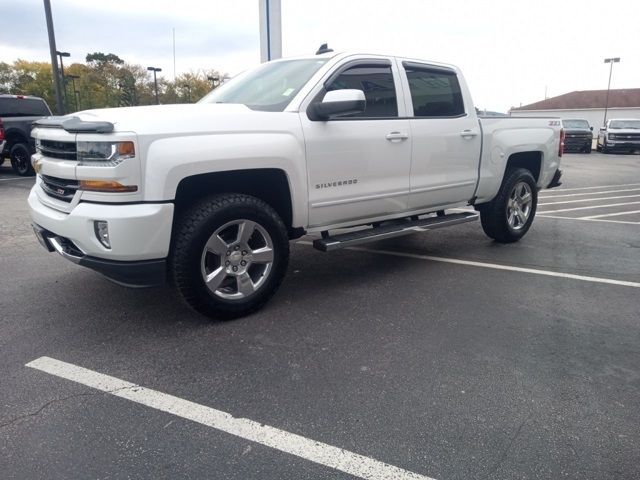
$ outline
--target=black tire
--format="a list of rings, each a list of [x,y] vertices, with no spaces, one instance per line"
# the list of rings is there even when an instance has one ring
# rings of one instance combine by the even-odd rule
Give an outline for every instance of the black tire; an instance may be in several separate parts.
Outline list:
[[[241,194],[222,194],[206,198],[183,213],[175,224],[173,242],[169,260],[169,274],[175,286],[186,303],[200,313],[211,318],[230,319],[247,315],[259,309],[274,295],[281,283],[287,270],[289,254],[289,241],[286,227],[276,211],[259,198]],[[251,228],[252,236],[246,240],[245,245],[261,239],[268,245],[267,236],[271,242],[271,262],[253,262],[252,255],[265,246],[248,247],[249,255],[246,262],[244,248],[239,250],[233,246],[234,242],[225,240],[223,250],[230,250],[217,256],[213,251],[205,252],[206,245],[215,237],[232,238],[234,222],[238,222],[235,242],[241,245],[241,227],[255,223]],[[234,295],[245,295],[241,290],[241,276],[246,279],[250,275],[252,293],[247,294],[245,298],[227,298]],[[206,285],[204,275],[214,276],[215,272],[219,272],[222,278],[213,291]],[[209,257],[213,260],[212,272],[207,272]],[[225,273],[231,268],[238,268],[241,272]],[[239,265],[240,260],[244,261],[245,268]],[[257,273],[257,281],[252,278]],[[237,258],[232,255],[243,255]]]
[[[591,152],[592,150],[590,146],[584,148],[583,153],[587,154],[591,154]]]
[[[11,147],[10,153],[11,165],[16,174],[23,176],[32,176],[36,174],[31,164],[31,154],[28,145],[23,143],[16,143]]]
[[[522,168],[513,168],[506,171],[498,195],[490,202],[479,207],[482,227],[486,235],[500,243],[510,243],[518,241],[527,233],[534,219],[537,207],[538,193],[536,182],[529,170]],[[527,185],[531,196],[531,202],[526,221],[516,227],[510,225],[508,218],[508,206],[515,188],[523,183]]]
[[[598,152],[602,152],[602,148],[600,144],[598,142],[596,145],[596,151]]]

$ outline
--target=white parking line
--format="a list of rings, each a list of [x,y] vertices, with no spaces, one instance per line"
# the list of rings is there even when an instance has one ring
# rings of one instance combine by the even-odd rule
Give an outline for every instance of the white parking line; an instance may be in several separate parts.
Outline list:
[[[607,185],[598,186],[584,187],[572,188],[554,189],[554,193],[559,192],[563,192],[583,190],[588,190],[610,188],[622,187],[635,186],[640,186],[640,183],[633,183],[629,184]]]
[[[595,215],[593,216],[580,217],[580,219],[586,219],[586,220],[603,218],[605,217],[620,216],[632,214],[640,213],[640,210],[637,210],[633,211],[629,211],[621,212],[606,214]]]
[[[555,202],[539,203],[538,206],[542,206],[562,204],[566,204],[588,202],[592,202],[609,200],[613,200],[627,198],[633,198],[640,197],[640,193],[635,195],[617,196],[613,197],[593,198],[575,200],[557,201]]]
[[[630,287],[636,288],[640,288],[640,282],[635,282],[579,275],[568,273],[514,266],[473,261],[450,258],[400,252],[376,249],[371,249],[363,247],[349,247],[345,249],[351,250],[408,258],[455,264],[485,268],[510,271],[555,277],[565,278],[588,282]],[[306,241],[300,241],[296,243],[307,245],[312,245],[312,242]]]
[[[560,195],[548,195],[542,192],[540,193],[539,198],[544,200],[549,199],[556,198],[573,197],[577,196],[598,195],[615,193],[632,192],[636,192],[640,191],[640,188],[634,188],[630,189],[612,190],[593,192],[579,193]]]
[[[624,221],[617,220],[595,219],[587,217],[588,218],[580,217],[568,217],[549,215],[536,214],[536,218],[546,218],[566,220],[591,221],[589,222],[602,222],[623,224],[640,225],[640,222]]]
[[[545,211],[537,212],[543,214],[559,213],[564,212],[583,210],[590,209],[606,208],[613,207],[640,204],[640,200],[636,202],[618,203],[617,204],[599,205],[593,206],[579,207],[564,209]]]
[[[434,479],[393,466],[380,461],[244,418],[235,418],[231,414],[177,397],[131,383],[120,379],[48,357],[41,357],[26,364],[26,366],[126,399],[139,404],[202,424],[238,437],[264,445],[346,473],[363,479],[376,480],[390,479],[407,480],[434,480]]]

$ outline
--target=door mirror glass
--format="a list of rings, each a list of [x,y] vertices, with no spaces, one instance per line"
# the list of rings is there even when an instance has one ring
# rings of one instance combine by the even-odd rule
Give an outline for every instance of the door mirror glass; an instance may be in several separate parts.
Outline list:
[[[355,89],[342,89],[327,92],[322,101],[311,104],[308,112],[310,120],[327,120],[333,117],[337,117],[362,113],[366,110],[366,99],[363,91]]]
[[[590,126],[590,130],[593,131],[593,126]]]

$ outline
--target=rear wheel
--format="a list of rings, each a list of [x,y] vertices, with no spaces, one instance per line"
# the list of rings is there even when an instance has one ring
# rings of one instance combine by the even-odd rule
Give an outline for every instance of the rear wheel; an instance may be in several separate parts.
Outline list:
[[[289,252],[289,242],[286,227],[276,212],[263,201],[251,196],[236,194],[225,194],[208,198],[187,211],[178,221],[170,262],[170,274],[183,299],[195,310],[209,317],[227,319],[246,315],[261,308],[277,290],[283,279],[287,268]]]
[[[31,157],[28,145],[21,143],[15,143],[11,149],[10,154],[11,164],[14,170],[18,175],[25,176],[33,176],[35,173],[31,164],[30,157]]]
[[[538,192],[536,182],[529,170],[521,168],[507,170],[498,194],[491,202],[480,206],[481,223],[484,231],[489,237],[501,243],[507,243],[516,242],[526,234],[532,224],[537,207]]]

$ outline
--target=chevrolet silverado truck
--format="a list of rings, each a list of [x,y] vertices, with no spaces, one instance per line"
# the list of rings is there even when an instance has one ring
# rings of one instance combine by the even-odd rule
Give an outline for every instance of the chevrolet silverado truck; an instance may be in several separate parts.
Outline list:
[[[569,152],[573,151],[590,154],[592,149],[593,135],[593,127],[589,125],[588,120],[578,119],[563,119],[562,123],[565,135],[564,150],[565,152]]]
[[[31,163],[31,156],[34,151],[34,143],[30,134],[33,121],[51,115],[51,111],[43,98],[21,95],[0,94],[0,165],[6,156],[9,156],[14,172],[22,176],[30,176],[34,175]]]
[[[514,242],[523,237],[533,223],[540,189],[559,185],[563,140],[559,118],[478,118],[462,73],[455,66],[401,57],[329,52],[320,55],[272,61],[249,70],[214,90],[196,104],[91,110],[37,121],[33,133],[38,151],[31,159],[38,176],[28,200],[36,236],[45,248],[126,286],[155,286],[170,281],[189,305],[208,317],[234,318],[257,310],[276,292],[287,270],[290,241],[315,232],[314,248],[325,251],[473,221],[479,217],[485,233],[498,242]]]
[[[625,151],[633,153],[636,150],[640,150],[640,119],[609,119],[606,123],[599,131],[596,149],[601,152],[606,153],[617,151]]]

